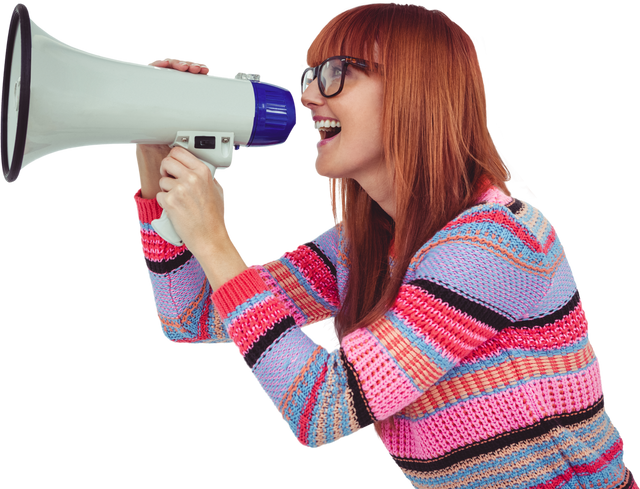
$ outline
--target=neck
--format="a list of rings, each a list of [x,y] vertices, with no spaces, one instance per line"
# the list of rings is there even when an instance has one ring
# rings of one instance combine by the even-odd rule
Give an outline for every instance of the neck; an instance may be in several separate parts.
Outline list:
[[[355,178],[359,184],[367,193],[394,221],[396,217],[396,199],[392,171],[383,166],[381,169],[374,174],[367,175],[363,178]]]

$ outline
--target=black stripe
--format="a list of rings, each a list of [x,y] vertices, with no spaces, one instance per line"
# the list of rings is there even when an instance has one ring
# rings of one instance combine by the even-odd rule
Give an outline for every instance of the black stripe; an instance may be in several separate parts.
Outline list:
[[[353,366],[346,357],[341,347],[338,350],[347,375],[347,384],[353,395],[353,405],[356,411],[356,416],[358,423],[364,431],[373,426],[374,418],[366,398],[362,394],[362,387],[358,384],[357,377]],[[281,320],[252,346],[242,360],[247,370],[251,370],[265,350],[290,328],[297,327],[294,320],[290,315]]]
[[[625,469],[625,481],[616,487],[615,489],[630,489],[635,486],[634,485],[635,482],[632,473],[627,469]]]
[[[622,483],[617,485],[614,489],[631,489],[633,486],[633,476],[629,470],[629,466],[627,465],[625,472],[625,479]]]
[[[161,274],[170,273],[185,264],[193,256],[189,250],[185,248],[184,251],[171,260],[153,261],[143,256],[142,257],[142,262],[148,269],[154,273]],[[309,241],[305,241],[304,244],[320,257],[330,270],[332,275],[337,279],[336,269],[326,255],[315,245]]]
[[[554,323],[554,322],[563,318],[569,314],[576,308],[580,301],[579,293],[576,291],[572,298],[560,309],[546,316],[524,321],[520,321],[513,323],[513,328],[531,328]]]
[[[508,318],[480,304],[466,298],[447,288],[429,280],[421,279],[410,282],[411,285],[415,285],[430,293],[455,308],[472,316],[480,321],[493,327],[499,331],[509,326],[520,328],[530,328],[550,324],[565,317],[569,314],[576,308],[580,301],[580,297],[577,290],[573,296],[563,307],[548,315],[537,318],[512,323]]]
[[[362,394],[362,388],[358,383],[357,376],[353,366],[346,357],[341,347],[338,350],[347,375],[347,384],[353,395],[353,405],[356,411],[356,418],[362,430],[367,430],[373,426],[374,418],[366,398]],[[247,353],[242,360],[247,370],[251,370],[265,350],[290,328],[297,327],[294,320],[290,315],[278,322],[262,337],[258,341]]]
[[[179,255],[172,259],[164,261],[159,262],[155,262],[145,258],[147,266],[150,271],[154,273],[161,274],[165,274],[170,272],[178,268],[183,265],[192,257],[192,253],[185,249],[185,251]]]
[[[545,435],[558,426],[566,427],[589,419],[597,415],[605,407],[602,396],[597,403],[590,407],[574,413],[551,416],[543,419],[534,425],[518,431],[497,436],[488,440],[470,445],[436,460],[428,461],[413,459],[404,459],[394,458],[397,464],[403,469],[421,472],[429,472],[448,468],[454,464],[503,449],[510,445],[529,440]]]
[[[353,395],[353,403],[356,413],[357,421],[361,428],[373,423],[374,419],[367,401],[362,391],[362,388],[358,380],[357,375],[353,366],[348,360],[342,348],[340,348],[340,354],[347,376],[348,386]]]
[[[327,256],[323,253],[321,249],[308,240],[303,242],[304,245],[309,247],[314,253],[320,257],[327,267],[331,271],[331,275],[333,275],[337,279],[338,275],[335,268]]]
[[[278,322],[274,324],[272,328],[267,331],[258,341],[254,343],[244,356],[245,361],[252,369],[262,354],[272,344],[286,331],[295,325],[295,320],[290,316],[286,316]]]
[[[517,214],[519,212],[524,208],[524,204],[520,201],[520,198],[516,195],[514,195],[515,199],[512,203],[507,206],[507,210],[508,208],[513,214]]]
[[[510,319],[488,308],[477,302],[470,300],[455,292],[430,280],[420,279],[409,282],[409,284],[417,286],[445,302],[455,309],[467,314],[499,331],[513,324]]]

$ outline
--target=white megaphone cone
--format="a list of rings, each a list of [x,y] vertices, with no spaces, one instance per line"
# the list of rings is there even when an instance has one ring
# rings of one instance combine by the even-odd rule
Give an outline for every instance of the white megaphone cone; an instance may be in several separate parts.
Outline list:
[[[295,108],[291,94],[282,88],[259,82],[256,76],[239,76],[234,79],[192,75],[176,71],[112,60],[89,54],[64,44],[49,35],[32,22],[25,5],[18,5],[14,11],[10,26],[2,90],[1,143],[3,173],[7,181],[15,181],[22,167],[41,157],[66,148],[98,144],[131,143],[181,145],[208,164],[213,173],[216,167],[230,166],[233,147],[278,144],[286,140],[295,123]],[[163,218],[152,223],[161,236],[176,245],[183,244],[164,213]]]

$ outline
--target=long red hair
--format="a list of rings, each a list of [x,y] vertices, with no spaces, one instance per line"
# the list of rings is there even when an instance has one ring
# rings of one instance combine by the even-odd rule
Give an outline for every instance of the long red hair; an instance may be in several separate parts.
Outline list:
[[[309,66],[316,66],[330,56],[345,55],[376,61],[384,86],[383,145],[387,164],[393,168],[396,203],[395,221],[378,206],[354,179],[332,180],[333,209],[336,215],[339,195],[344,229],[346,234],[350,269],[345,299],[335,321],[337,334],[340,339],[350,332],[379,318],[392,306],[413,256],[434,234],[460,213],[474,204],[484,186],[490,183],[508,193],[505,182],[510,177],[487,130],[484,87],[474,45],[466,33],[441,12],[420,7],[389,4],[374,4],[351,9],[334,18],[320,33],[309,48],[307,59]],[[393,242],[393,270],[389,261],[390,246]]]

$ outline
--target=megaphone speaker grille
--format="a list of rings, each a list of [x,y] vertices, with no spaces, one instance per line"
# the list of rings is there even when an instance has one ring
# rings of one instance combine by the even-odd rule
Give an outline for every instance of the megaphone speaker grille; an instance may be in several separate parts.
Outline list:
[[[30,98],[32,45],[31,38],[31,25],[28,12],[24,5],[18,4],[14,10],[10,26],[5,61],[2,94],[1,133],[1,148],[2,166],[5,179],[10,183],[17,178],[22,166],[27,133]],[[20,64],[19,71],[13,69],[15,51],[14,50],[19,29],[20,34],[19,57]],[[10,101],[12,89],[17,100],[14,109]],[[9,125],[14,136],[9,141],[8,134]],[[12,145],[11,159],[9,155],[10,145]]]

